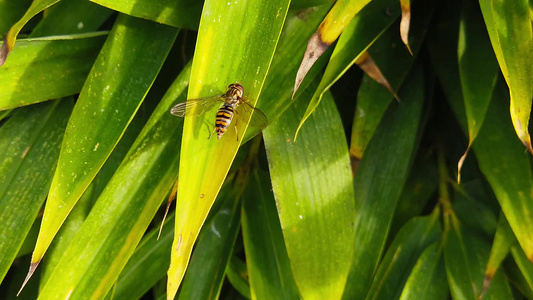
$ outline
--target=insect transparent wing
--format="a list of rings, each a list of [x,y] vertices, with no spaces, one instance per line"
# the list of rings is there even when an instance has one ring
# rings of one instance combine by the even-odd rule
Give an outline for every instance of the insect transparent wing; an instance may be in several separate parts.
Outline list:
[[[184,102],[179,103],[173,107],[170,112],[173,115],[181,117],[197,115],[200,115],[210,110],[216,103],[224,102],[223,95],[218,95],[210,97],[198,99],[191,99]]]
[[[254,127],[261,128],[266,128],[268,124],[268,121],[266,116],[262,111],[257,108],[253,107],[252,105],[247,102],[241,102],[243,103],[239,106],[243,108],[242,111],[246,113],[247,115],[249,114],[253,114],[249,125]]]

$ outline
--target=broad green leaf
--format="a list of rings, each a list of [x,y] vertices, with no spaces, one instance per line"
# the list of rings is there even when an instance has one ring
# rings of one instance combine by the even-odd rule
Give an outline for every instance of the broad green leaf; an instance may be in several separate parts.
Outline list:
[[[374,0],[359,13],[355,17],[340,37],[327,66],[319,86],[315,92],[310,102],[305,114],[298,127],[299,131],[303,124],[319,104],[324,94],[353,64],[375,41],[394,21],[400,12],[399,6],[397,0]],[[390,16],[382,12],[386,9],[389,9],[393,7]]]
[[[533,156],[533,149],[528,129],[533,97],[533,63],[533,31],[532,20],[530,16],[530,3],[526,0],[509,1],[499,0],[480,0],[480,5],[494,51],[503,74],[510,91],[510,112],[515,131],[522,142]]]
[[[91,184],[87,189],[66,219],[47,252],[46,259],[43,260],[43,269],[41,273],[40,287],[42,288],[60,260],[66,249],[82,225],[94,204],[126,155],[145,123],[142,114],[138,114],[134,119],[102,168]]]
[[[67,128],[68,133],[63,142],[57,168],[51,186],[36,247],[32,259],[32,264],[38,264],[56,233],[72,208],[89,185],[110,154],[124,132],[144,98],[168,53],[177,33],[176,29],[144,20],[121,15],[118,19],[95,63],[78,99]]]
[[[409,276],[399,299],[402,300],[421,299],[444,300],[449,298],[448,282],[447,283],[442,249],[439,242],[436,242],[426,248],[419,258]]]
[[[527,274],[526,275],[527,271],[522,272],[517,265],[513,260],[504,260],[505,268],[505,272],[509,282],[518,290],[528,299],[533,299],[533,290],[530,284],[526,280],[524,275],[528,276],[532,274]],[[524,261],[527,264],[531,265],[525,256],[522,250],[522,254]]]
[[[273,190],[275,195],[281,224],[292,271],[301,295],[303,299],[339,299],[346,281],[352,250],[352,244],[345,242],[353,239],[353,186],[348,151],[341,120],[330,93],[326,96],[325,101],[309,119],[310,126],[302,130],[301,139],[294,143],[290,140],[305,108],[305,100],[311,93],[301,94],[297,101],[273,124],[264,132],[265,144],[268,158]]]
[[[458,48],[459,70],[468,124],[469,140],[469,145],[474,140],[482,125],[484,120],[487,108],[490,102],[492,92],[499,74],[499,69],[495,58],[494,53],[490,47],[490,41],[476,2],[464,1],[462,4],[462,11],[459,32]]]
[[[440,210],[436,209],[430,216],[419,217],[412,219],[401,228],[381,262],[368,293],[367,299],[399,299],[410,272],[413,268],[419,257],[423,252],[426,247],[435,242],[441,237],[441,230],[439,220]]]
[[[355,204],[356,210],[354,251],[352,263],[343,299],[360,299],[366,297],[381,254],[384,249],[386,239],[393,217],[395,207],[408,176],[412,160],[416,152],[419,132],[422,127],[422,109],[425,93],[424,89],[425,85],[424,75],[421,66],[416,65],[400,91],[401,103],[391,104],[388,109],[369,144],[365,155],[361,161],[354,180],[355,192]]]
[[[308,72],[314,64],[321,56],[337,39],[354,18],[371,0],[340,0],[335,2],[335,3],[316,31],[308,42],[307,47],[300,66],[297,73],[293,92],[293,97]]]
[[[50,185],[50,179],[55,167],[59,153],[60,145],[73,103],[71,99],[45,103],[17,110],[5,124],[0,129],[0,237],[0,280],[2,280],[18,252],[43,203]]]
[[[445,218],[445,241],[444,252],[446,271],[451,292],[453,299],[478,299],[481,297],[484,274],[484,270],[489,257],[490,248],[488,244],[478,236],[470,232],[464,228],[452,213]],[[483,295],[483,299],[512,299],[511,290],[502,272],[497,272],[492,283]]]
[[[242,207],[242,229],[251,294],[253,299],[299,299],[298,290],[291,272],[289,261],[274,197],[269,183],[270,179],[266,173],[257,170],[252,176],[252,180],[244,196]]]
[[[490,102],[491,96],[499,74],[499,69],[493,52],[490,46],[490,42],[477,3],[470,1],[464,1],[462,4],[462,11],[459,32],[458,48],[459,70],[466,114],[467,116],[469,141],[467,150],[458,163],[458,182],[460,182],[460,174],[462,165],[465,158],[483,123],[487,108]]]
[[[179,136],[183,123],[168,113],[175,100],[184,100],[190,72],[190,68],[186,68],[175,81],[150,118],[124,160],[104,190],[74,239],[69,246],[54,272],[41,292],[40,299],[63,299],[68,295],[72,298],[102,299],[111,288],[130,257],[160,205],[176,180],[179,162],[179,154],[176,149],[180,148],[181,140]]]
[[[47,9],[42,19],[31,33],[31,37],[36,37],[67,34],[76,34],[95,31],[102,25],[104,21],[110,17],[113,11],[92,3],[86,0],[62,0],[61,2]]]
[[[423,1],[414,3],[412,9],[414,14],[421,16],[413,19],[410,34],[411,39],[410,46],[413,52],[414,56],[403,50],[393,51],[396,45],[401,43],[398,33],[398,26],[390,26],[375,42],[368,50],[373,59],[387,79],[393,90],[398,91],[410,71],[424,39],[430,22],[432,18],[435,5],[435,1]],[[394,98],[392,94],[380,84],[366,75],[364,75],[357,97],[356,111],[352,127],[350,150],[351,156],[356,159],[360,160],[385,111]]]
[[[8,0],[0,0],[0,37],[4,37],[7,32],[8,32],[9,28],[19,20],[30,6],[32,1],[30,0],[20,0],[16,1]]]
[[[131,16],[141,18],[176,27],[197,30],[199,23],[203,5],[203,1],[195,0],[160,0],[156,1],[150,0],[139,0],[127,1],[123,0],[119,1],[115,0],[89,0],[98,4]],[[231,2],[224,2],[226,5]]]
[[[172,212],[166,220],[159,236],[159,227],[154,228],[144,236],[126,265],[120,274],[113,292],[113,299],[120,300],[140,299],[148,290],[164,277],[168,268],[170,261],[170,253],[174,230],[174,215]]]
[[[479,234],[488,238],[492,238],[495,234],[498,221],[497,212],[491,210],[487,202],[491,197],[485,193],[486,187],[478,181],[463,182],[461,185],[454,184],[456,188],[454,196],[453,208],[457,217],[465,226]],[[476,217],[472,219],[472,211],[476,212]],[[492,204],[497,205],[495,198]]]
[[[14,47],[17,37],[17,36],[23,27],[29,20],[42,11],[47,8],[60,1],[58,0],[34,0],[31,5],[19,21],[12,26],[9,30],[6,36],[5,41],[2,45],[0,49],[0,68],[6,61],[7,57]]]
[[[217,299],[220,292],[225,275],[225,271],[229,262],[240,227],[241,210],[240,205],[240,196],[244,187],[243,185],[235,184],[230,192],[228,185],[219,193],[219,198],[222,202],[217,211],[211,211],[211,215],[199,234],[197,243],[191,257],[191,263],[186,273],[177,299]]]
[[[244,86],[244,93],[251,105],[255,106],[261,90],[277,44],[289,5],[287,0],[232,2],[208,0],[205,4],[198,35],[192,70],[188,98],[192,99],[217,95],[225,92],[228,85],[237,82]],[[216,111],[212,110],[200,116],[190,116],[185,119],[181,154],[183,158],[180,163],[179,185],[187,188],[177,188],[176,227],[167,288],[167,299],[173,299],[182,280],[195,240],[230,167],[249,122],[249,117],[244,116],[238,117],[238,129],[234,123],[229,125],[227,132],[220,140],[214,138],[208,139],[214,125]]]
[[[82,87],[101,47],[105,40],[107,33],[91,33],[75,35],[47,38],[27,39],[19,40],[10,58],[0,69],[0,110],[4,110],[66,96],[78,93]]]

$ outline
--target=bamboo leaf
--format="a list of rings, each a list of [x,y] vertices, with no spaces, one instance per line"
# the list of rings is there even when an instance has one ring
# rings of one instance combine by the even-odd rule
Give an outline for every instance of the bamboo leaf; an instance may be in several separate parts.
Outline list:
[[[295,94],[306,75],[317,60],[337,39],[354,18],[371,0],[338,0],[334,5],[311,38],[309,39],[307,47],[296,77],[293,95]]]
[[[111,180],[106,187],[73,241],[72,241],[52,275],[41,292],[40,299],[63,299],[69,295],[71,299],[82,298],[102,299],[111,288],[130,257],[160,205],[176,180],[180,156],[176,152],[180,145],[179,133],[183,124],[167,112],[176,100],[184,100],[191,68],[185,68],[167,92],[150,118]]]
[[[385,245],[386,238],[393,218],[395,207],[407,178],[412,159],[416,151],[418,138],[418,132],[422,126],[422,109],[424,97],[424,79],[421,67],[417,64],[400,91],[400,97],[405,101],[390,106],[368,146],[366,155],[362,159],[354,180],[356,209],[354,253],[347,284],[343,295],[343,299],[357,299],[364,298],[367,294],[382,251]]]
[[[459,63],[459,69],[468,125],[469,146],[462,158],[460,159],[458,167],[458,182],[460,182],[460,173],[463,162],[472,143],[475,139],[483,123],[488,106],[490,102],[491,96],[499,74],[499,69],[495,58],[494,53],[490,47],[490,42],[483,23],[482,17],[475,2],[465,1],[462,5],[461,24],[459,30],[458,55]]]
[[[291,271],[282,231],[274,198],[272,193],[268,175],[264,172],[256,171],[243,200],[242,227],[250,287],[252,299],[299,299],[298,290]]]
[[[29,20],[42,11],[47,8],[60,1],[58,0],[34,0],[31,5],[19,21],[12,26],[9,30],[6,36],[5,41],[2,45],[0,49],[0,68],[6,61],[7,57],[14,47],[17,37],[17,36],[23,27]]]
[[[278,0],[266,2],[254,1],[231,3],[210,0],[205,3],[197,41],[188,96],[192,99],[211,96],[224,93],[228,84],[238,82],[244,87],[244,93],[251,105],[255,106],[261,90],[276,47],[289,4],[288,0]],[[182,160],[180,164],[179,185],[187,188],[177,188],[176,227],[167,288],[167,298],[172,299],[177,291],[188,263],[192,247],[233,160],[248,124],[249,118],[241,116],[238,127],[232,124],[222,140],[208,139],[214,120],[214,110],[203,115],[187,117],[184,124],[183,145],[181,149]]]
[[[510,105],[511,117],[516,133],[522,142],[533,156],[533,149],[528,129],[533,97],[533,65],[529,62],[533,61],[533,29],[531,25],[530,4],[527,0],[522,0],[510,2],[499,0],[480,0],[480,5],[494,51],[503,74],[510,91]]]
[[[62,138],[73,103],[69,98],[62,101],[49,102],[18,110],[13,115],[0,129],[0,237],[0,277],[0,281],[2,281],[38,214],[50,185],[50,179],[56,164]]]
[[[0,69],[0,80],[2,88],[0,90],[0,110],[4,110],[71,95],[79,92],[83,85],[100,49],[105,41],[107,33],[91,33],[49,38],[27,39],[19,40],[15,49],[9,60]]]
[[[414,267],[416,262],[426,247],[435,242],[441,237],[441,230],[439,222],[440,209],[437,209],[429,216],[415,218],[406,223],[398,233],[381,262],[368,293],[367,299],[397,299],[401,294],[410,272]]]
[[[295,280],[303,299],[336,299],[340,298],[346,278],[353,246],[345,242],[353,238],[353,191],[347,147],[339,114],[335,108],[332,97],[328,94],[323,104],[309,120],[311,125],[302,131],[301,139],[296,143],[290,142],[293,131],[305,107],[304,99],[310,94],[304,94],[273,124],[264,133],[265,143],[272,180],[272,185],[275,195],[285,242]]]
[[[32,259],[32,267],[38,264],[67,215],[89,185],[110,154],[127,127],[144,98],[172,45],[177,33],[177,29],[122,15],[118,19],[95,64],[80,95],[68,125],[68,134],[63,142],[58,164],[50,190],[36,247]],[[128,51],[126,56],[124,51]]]
[[[128,15],[153,21],[159,23],[181,28],[197,30],[199,23],[203,5],[203,1],[191,0],[178,0],[174,1],[162,0],[158,1],[146,0],[136,0],[132,1],[120,0],[89,0],[95,3]]]
[[[448,284],[446,280],[446,276],[442,251],[440,243],[436,242],[426,248],[416,263],[408,278],[399,300],[420,299],[426,299],[443,300],[449,298]]]
[[[504,215],[501,213],[499,217],[498,225],[497,230],[495,234],[493,243],[491,249],[490,256],[486,268],[485,272],[485,276],[483,286],[484,290],[487,288],[490,281],[496,272],[499,268],[502,262],[509,253],[513,245],[517,243],[516,239]]]
[[[295,138],[303,124],[319,104],[324,93],[343,75],[353,64],[375,41],[393,22],[399,14],[399,9],[397,1],[391,0],[376,0],[369,3],[353,20],[342,34],[334,50],[319,86],[312,98],[305,114],[300,123]],[[383,14],[384,9],[393,7],[391,15]],[[307,57],[309,49],[309,45],[305,55]],[[314,53],[314,57],[318,58],[318,54]],[[297,83],[299,86],[298,79],[299,75],[297,75]],[[312,37],[310,41],[314,39],[316,37]],[[299,72],[301,72],[301,65]]]

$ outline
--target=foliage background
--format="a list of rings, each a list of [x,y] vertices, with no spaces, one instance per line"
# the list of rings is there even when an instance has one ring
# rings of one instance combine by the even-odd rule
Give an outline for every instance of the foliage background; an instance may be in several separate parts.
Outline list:
[[[208,299],[365,299],[533,299],[533,182],[528,125],[533,97],[533,2],[489,0],[420,1],[278,0],[198,1],[0,0],[0,34],[5,38],[0,56],[0,190],[0,299],[14,299],[30,267],[35,272],[17,299]],[[239,121],[238,140],[230,127],[222,140],[208,139],[215,111],[183,119],[170,115],[169,109],[180,101],[222,93],[231,82],[242,83],[248,100],[268,116],[269,126],[261,132],[245,119]],[[319,29],[321,53],[309,60],[308,42]],[[161,229],[166,201],[178,197]],[[305,79],[298,70],[303,58],[309,69]],[[293,91],[297,74],[302,83]]]

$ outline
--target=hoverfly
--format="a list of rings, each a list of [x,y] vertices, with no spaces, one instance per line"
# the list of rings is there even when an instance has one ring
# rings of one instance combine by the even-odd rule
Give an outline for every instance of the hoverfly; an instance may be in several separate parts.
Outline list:
[[[257,108],[253,107],[250,103],[245,100],[243,87],[239,83],[234,83],[229,85],[225,94],[218,95],[204,98],[188,100],[177,104],[171,109],[170,113],[176,116],[182,117],[196,115],[200,115],[210,110],[216,104],[222,104],[216,115],[215,126],[214,130],[209,137],[209,139],[216,130],[218,141],[226,131],[232,121],[234,114],[236,114],[235,129],[237,134],[237,125],[239,114],[236,107],[242,107],[241,113],[249,114],[253,114],[250,123],[252,126],[262,128],[266,127],[268,123],[267,118],[264,113]]]

